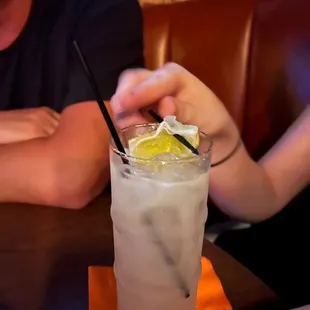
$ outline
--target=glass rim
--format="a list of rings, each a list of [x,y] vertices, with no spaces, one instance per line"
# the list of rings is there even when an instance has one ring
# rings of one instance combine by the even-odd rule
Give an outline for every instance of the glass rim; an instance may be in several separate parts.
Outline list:
[[[148,159],[136,157],[123,152],[119,151],[115,145],[113,138],[112,136],[110,140],[109,146],[113,153],[130,162],[134,161],[138,161],[140,163],[157,163],[155,162],[170,164],[168,163],[186,162],[199,159],[210,157],[210,155],[213,145],[213,141],[211,137],[207,134],[202,131],[199,130],[199,133],[205,137],[208,140],[209,144],[208,149],[198,155],[192,154],[188,156],[176,159],[167,160],[157,159],[151,159],[153,158]],[[159,127],[159,123],[144,123],[140,124],[132,125],[117,130],[118,134],[122,133],[134,128],[148,127],[155,126]]]

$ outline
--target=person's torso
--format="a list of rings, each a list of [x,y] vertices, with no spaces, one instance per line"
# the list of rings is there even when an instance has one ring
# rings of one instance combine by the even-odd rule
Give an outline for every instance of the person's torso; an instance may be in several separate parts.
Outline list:
[[[58,111],[62,110],[64,100],[68,85],[69,64],[70,60],[69,52],[72,48],[73,34],[77,23],[82,13],[82,8],[81,1],[77,0],[34,0],[33,6],[30,13],[28,20],[22,32],[15,42],[8,48],[0,53],[0,110],[6,110],[26,108],[42,106],[48,106]],[[103,6],[110,2],[104,0]]]

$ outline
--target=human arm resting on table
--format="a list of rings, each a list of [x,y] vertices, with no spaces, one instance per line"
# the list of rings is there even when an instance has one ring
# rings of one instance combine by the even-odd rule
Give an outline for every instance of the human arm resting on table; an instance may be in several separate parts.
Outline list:
[[[73,208],[79,208],[84,206],[91,200],[100,193],[109,180],[109,167],[108,154],[109,132],[99,109],[75,51],[72,47],[67,95],[63,106],[67,106],[61,114],[59,127],[53,136],[13,144],[0,146],[0,202],[21,202]],[[79,42],[93,70],[103,97],[107,99],[111,97],[116,87],[119,74],[126,68],[143,66],[142,47],[142,26],[139,6],[135,0],[116,1],[107,8],[100,9],[101,1],[97,0],[85,1],[81,22],[78,26],[73,37]]]
[[[0,145],[13,143],[30,140],[41,137],[47,137],[53,135],[58,128],[59,124],[60,115],[55,111],[47,107],[40,107],[36,108],[23,109],[4,111],[0,111]]]
[[[52,136],[48,138],[40,138],[18,143],[0,146],[0,202],[22,202],[76,208],[83,206],[99,193],[108,181],[108,144],[109,134],[96,102],[87,102],[70,106],[62,113],[58,131]]]

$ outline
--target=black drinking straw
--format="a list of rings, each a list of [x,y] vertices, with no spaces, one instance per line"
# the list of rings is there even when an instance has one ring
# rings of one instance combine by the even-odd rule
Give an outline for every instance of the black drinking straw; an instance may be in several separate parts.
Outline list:
[[[118,135],[117,131],[113,123],[105,105],[101,95],[100,92],[99,88],[95,80],[94,76],[80,47],[77,41],[73,41],[73,44],[78,54],[87,77],[88,77],[89,82],[93,89],[98,104],[103,116],[110,131],[112,137],[119,152],[126,154],[125,150]],[[128,164],[128,161],[122,157],[123,163]]]
[[[197,149],[193,146],[182,136],[178,134],[173,134],[174,137],[186,147],[193,153],[197,155],[199,155],[199,153]],[[159,115],[152,110],[148,110],[148,112],[157,122],[161,123],[163,120]]]

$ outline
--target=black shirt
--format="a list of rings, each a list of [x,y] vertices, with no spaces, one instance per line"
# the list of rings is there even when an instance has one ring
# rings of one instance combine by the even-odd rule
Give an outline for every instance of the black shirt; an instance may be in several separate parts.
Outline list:
[[[72,41],[77,39],[93,71],[104,99],[109,99],[114,93],[120,73],[126,68],[143,66],[142,20],[140,7],[137,0],[34,0],[28,20],[21,34],[11,46],[0,52],[0,110],[8,110],[44,106],[48,106],[60,112],[67,106],[73,103],[86,101],[95,99],[76,52],[73,47]]]

